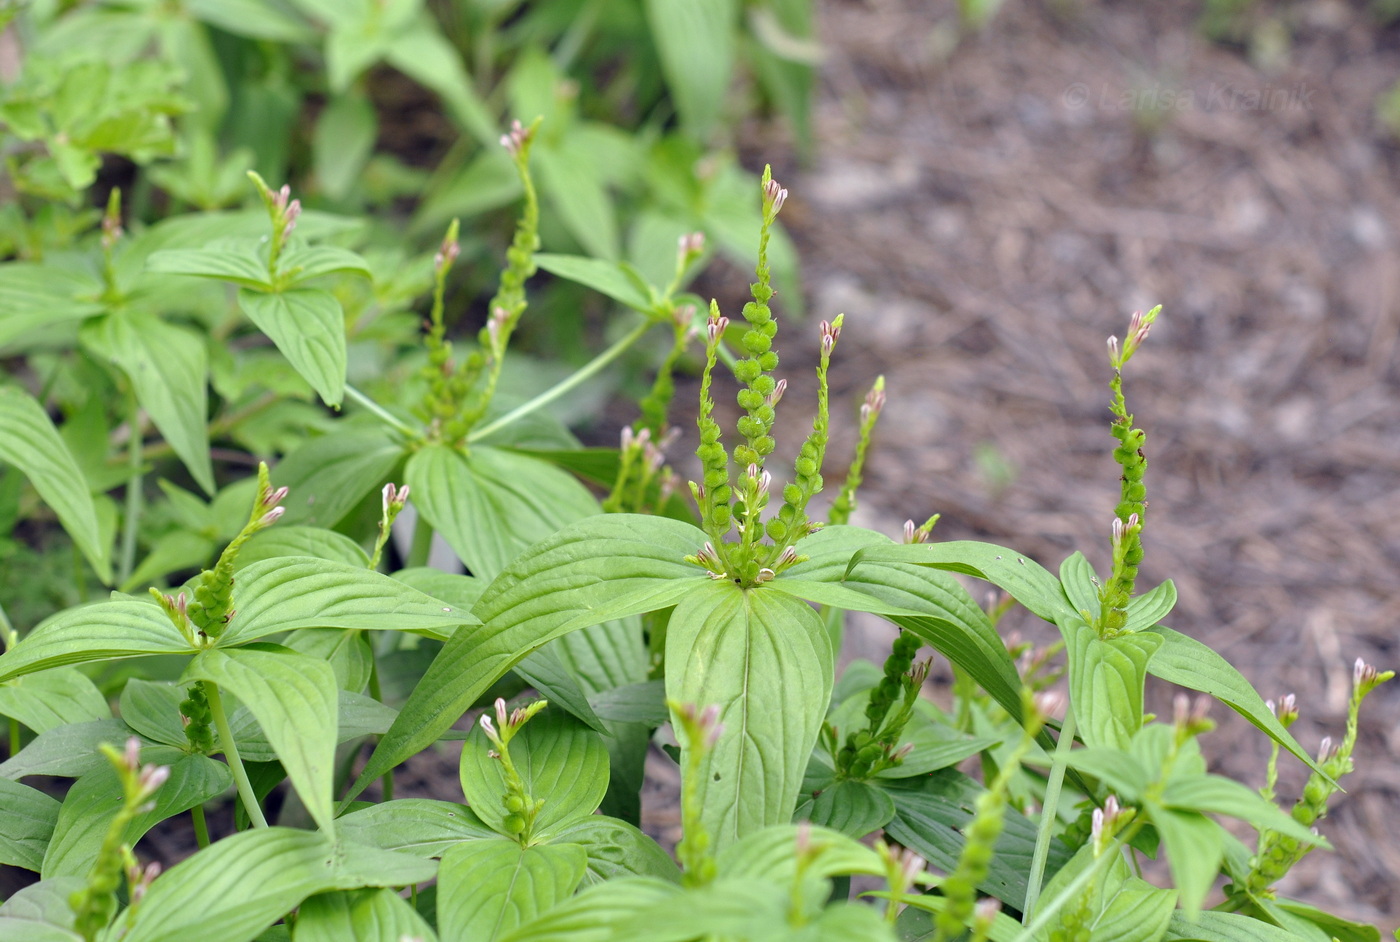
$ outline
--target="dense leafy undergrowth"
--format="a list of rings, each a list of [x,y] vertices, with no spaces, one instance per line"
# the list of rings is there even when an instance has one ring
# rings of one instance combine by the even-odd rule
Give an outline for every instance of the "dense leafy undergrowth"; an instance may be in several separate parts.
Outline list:
[[[578,36],[575,3],[543,3],[515,13],[477,2],[451,7],[480,29],[469,76],[445,21],[414,3],[117,5],[26,13],[29,59],[0,106],[14,152],[6,170],[21,199],[1,222],[13,260],[0,265],[0,332],[12,378],[0,391],[0,498],[10,554],[44,576],[7,587],[28,631],[4,622],[0,714],[9,719],[8,757],[0,766],[0,863],[38,876],[0,904],[3,940],[510,940],[873,939],[1376,940],[1378,932],[1280,896],[1275,884],[1324,838],[1314,827],[1351,764],[1362,698],[1392,675],[1357,662],[1347,729],[1313,756],[1292,738],[1293,698],[1267,702],[1210,646],[1168,628],[1175,587],[1137,587],[1148,513],[1145,440],[1123,398],[1123,370],[1148,337],[1156,308],[1109,341],[1110,429],[1123,479],[1102,574],[1077,552],[1052,571],[1009,546],[931,540],[936,517],[893,538],[848,523],[886,392],[877,379],[859,412],[859,446],[839,489],[823,480],[831,415],[826,376],[844,324],[822,322],[815,421],[792,423],[775,345],[774,282],[794,275],[777,222],[788,190],[696,157],[721,120],[736,48],[767,42],[756,71],[772,98],[800,96],[802,4],[773,4],[741,27],[735,11],[652,0],[642,28],[606,4],[582,4],[597,21]],[[447,236],[426,254],[364,234],[409,168],[375,170],[365,69],[382,59],[440,94],[465,131],[491,143],[420,204],[414,227],[446,226]],[[640,102],[664,76],[680,117],[618,136],[582,117],[558,64],[642,35],[654,42],[652,69],[612,75]],[[1208,773],[1199,745],[1213,700],[1243,715],[1274,743],[1269,767],[1249,785]],[[491,252],[488,225],[467,236],[452,215],[518,202],[521,210],[475,337],[451,331],[454,290],[471,297],[485,279],[457,274]],[[582,448],[558,415],[623,367],[641,402],[617,449]],[[576,368],[537,331],[534,358],[507,352],[533,318],[558,326],[585,291],[614,305],[607,348]],[[654,750],[680,766],[682,837],[673,854],[639,829],[644,763]],[[685,289],[716,248],[757,261],[750,302],[732,320]],[[394,797],[395,769],[417,753],[463,737],[459,790],[434,799]],[[307,171],[278,130],[242,124],[296,93],[327,95]],[[698,478],[683,489],[664,451],[691,409],[673,404],[674,372],[700,370]],[[875,613],[900,629],[887,661],[835,670],[846,612]],[[138,161],[137,207],[112,188],[104,214],[83,209],[105,152]],[[188,819],[200,849],[165,872],[145,861],[143,834]],[[1014,604],[1057,627],[1063,642],[1041,650],[1003,639],[997,621]],[[647,177],[624,262],[611,183],[620,166]],[[930,649],[951,663],[957,684],[948,711],[922,697]],[[1144,715],[1147,674],[1183,688],[1173,717]],[[1280,757],[1312,771],[1288,812],[1274,802]],[[323,41],[324,86],[296,86],[298,55]],[[123,38],[106,56],[72,58],[62,50],[97,33]],[[770,468],[777,433],[804,437],[792,468]],[[740,416],[731,431],[715,420],[715,399],[733,384]],[[265,181],[305,173],[318,209]],[[494,130],[497,92],[534,121]],[[196,209],[151,219],[151,186]],[[181,73],[205,110],[176,126]],[[549,304],[527,310],[537,270],[551,274]],[[462,565],[448,572],[426,566],[435,539]],[[212,827],[205,809],[233,803],[233,829]],[[965,577],[1000,590],[984,609]],[[229,211],[246,186],[262,207]]]

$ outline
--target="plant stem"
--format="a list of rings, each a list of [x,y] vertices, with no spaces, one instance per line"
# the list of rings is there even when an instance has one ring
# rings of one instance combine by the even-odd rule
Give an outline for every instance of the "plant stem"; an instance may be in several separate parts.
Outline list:
[[[21,733],[19,721],[11,717],[8,724],[9,728],[9,758],[13,758],[19,751],[21,747]]]
[[[420,510],[416,515],[412,541],[405,568],[416,568],[426,566],[430,557],[430,553],[433,540],[433,526],[426,521]]]
[[[197,845],[201,849],[208,847],[210,843],[208,828],[203,803],[194,805],[191,809],[191,814]]]
[[[1140,828],[1142,821],[1134,821],[1126,832],[1114,840],[1094,862],[1081,871],[1059,894],[1045,906],[1036,915],[1011,942],[1031,942],[1045,925],[1055,916],[1064,905],[1082,891],[1115,856],[1121,852],[1122,846],[1134,836]]]
[[[366,395],[347,383],[345,387],[345,392],[348,397],[369,411],[394,429],[410,437],[418,437],[422,432],[414,429],[390,413],[383,407]]]
[[[267,828],[268,824],[258,801],[240,757],[222,702],[217,685],[210,681],[205,681],[205,694],[217,729],[219,733],[224,753],[236,783],[238,794],[243,802],[250,821],[256,827]]]
[[[117,584],[124,587],[134,570],[139,523],[142,507],[142,477],[143,455],[139,405],[133,391],[129,396],[129,425],[130,433],[128,443],[130,476],[127,481],[125,510],[122,541]]]
[[[629,348],[653,326],[653,321],[645,320],[625,336],[566,379],[501,417],[468,433],[467,442],[480,440],[554,401],[593,377]]]
[[[1062,724],[1047,783],[1036,844],[1028,878],[1023,920],[1024,925],[1030,924],[1042,883],[1055,821],[1069,753],[1075,737],[1075,721],[1072,707],[1067,707],[1065,719]]]

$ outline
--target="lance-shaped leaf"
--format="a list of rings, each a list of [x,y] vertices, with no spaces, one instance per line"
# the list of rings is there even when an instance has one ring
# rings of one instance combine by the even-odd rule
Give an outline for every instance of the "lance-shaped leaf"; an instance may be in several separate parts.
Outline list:
[[[160,876],[151,886],[142,902],[140,916],[122,942],[183,942],[192,938],[208,942],[247,942],[311,894],[338,887],[339,881],[334,865],[336,851],[332,842],[322,833],[276,827],[244,831],[214,843]]]
[[[1033,560],[1010,549],[992,544],[970,541],[952,541],[941,543],[896,545],[865,549],[852,558],[849,568],[854,572],[859,565],[882,562],[896,562],[927,566],[973,576],[991,582],[1009,593],[1016,601],[1043,619],[1057,624],[1066,615],[1078,617],[1061,588],[1059,580]]]
[[[682,894],[680,888],[673,883],[655,879],[638,878],[606,882],[584,888],[575,896],[562,902],[528,922],[501,936],[498,942],[614,942],[619,938],[615,927],[638,912]]]
[[[1291,931],[1245,915],[1207,911],[1198,913],[1192,918],[1182,911],[1172,912],[1164,939],[1168,942],[1179,940],[1189,940],[1203,942],[1298,942],[1299,936]]]
[[[534,718],[510,741],[510,756],[528,794],[545,802],[535,822],[533,837],[544,837],[584,816],[592,815],[602,800],[608,786],[608,754],[600,735],[560,709],[548,709]],[[483,822],[502,833],[506,811],[502,802],[506,792],[505,773],[501,760],[490,757],[492,746],[478,725],[464,743],[460,766],[460,778],[464,796]]]
[[[420,942],[436,942],[437,936],[412,906],[392,889],[380,888],[318,894],[306,900],[298,909],[296,924],[296,942],[398,942],[403,939],[416,939]]]
[[[44,775],[76,778],[108,764],[108,760],[99,750],[99,745],[124,742],[133,731],[121,720],[109,719],[61,726],[39,735],[12,757],[0,765],[0,777],[15,780],[31,775]],[[151,764],[169,764],[185,754],[182,749],[156,744],[146,743],[152,750],[143,754]]]
[[[538,460],[485,445],[474,447],[469,456],[443,445],[427,445],[409,459],[405,472],[415,506],[456,552],[473,575],[492,579],[529,545],[558,531],[562,526],[598,512],[597,504],[584,486],[566,472]]]
[[[226,239],[219,247],[204,249],[168,249],[151,253],[146,262],[146,270],[151,272],[186,275],[216,279],[254,288],[271,288],[266,262],[259,257],[259,239]]]
[[[111,711],[105,698],[90,679],[75,668],[66,668],[30,675],[0,684],[0,715],[14,718],[36,733],[42,733],[66,724],[81,723],[110,718]]]
[[[67,446],[38,402],[22,390],[12,387],[0,387],[0,459],[20,469],[30,481],[46,504],[55,512],[64,528],[104,583],[110,583],[112,578],[108,546],[102,545],[97,516],[87,482]]]
[[[1174,584],[1170,579],[1165,581],[1147,592],[1130,599],[1127,606],[1127,617],[1124,632],[1139,632],[1153,627],[1170,614],[1177,601],[1177,594]]]
[[[799,828],[789,823],[759,831],[720,852],[716,861],[718,870],[724,878],[745,878],[753,880],[769,880],[780,885],[790,885],[798,876],[798,863],[795,851],[799,834]],[[813,827],[808,832],[810,855],[803,865],[803,875],[822,878],[843,874],[883,875],[884,867],[877,852],[849,837],[821,827]]]
[[[42,873],[45,878],[60,876],[84,876],[91,870],[107,832],[121,805],[121,785],[109,764],[79,778],[69,791],[59,812],[54,834],[45,854]],[[148,809],[131,820],[124,831],[124,842],[133,846],[152,827],[161,821],[212,799],[229,788],[232,778],[227,766],[202,755],[186,755],[169,765],[170,777],[153,796]]]
[[[915,851],[934,867],[945,872],[953,872],[966,842],[963,835],[976,812],[977,799],[984,790],[978,782],[952,769],[943,769],[924,778],[885,783],[896,806],[896,815],[885,829],[889,836]],[[981,890],[1019,909],[1024,907],[1027,877],[1037,838],[1035,823],[1022,815],[1007,814],[986,877],[979,885]],[[1051,841],[1046,871],[1047,876],[1057,871],[1070,857],[1063,841]]]
[[[259,532],[242,547],[235,562],[235,571],[241,570],[256,562],[279,557],[308,556],[343,564],[361,569],[368,568],[369,556],[358,543],[342,533],[320,527],[279,525]]]
[[[470,840],[497,839],[498,835],[478,818],[475,812],[466,805],[429,799],[397,799],[393,801],[378,803],[337,818],[338,835],[344,840],[385,850],[405,853],[427,858],[438,857],[457,844]]]
[[[591,517],[567,527],[524,552],[488,587],[475,608],[484,625],[463,628],[450,637],[416,687],[349,794],[351,798],[389,769],[436,740],[496,680],[532,650],[571,631],[622,617],[669,608],[689,592],[712,583],[682,557],[697,550],[704,540],[703,532],[688,524],[665,518],[610,513]]]
[[[242,288],[238,294],[239,306],[254,324],[270,338],[302,377],[306,379],[328,405],[338,408],[343,398],[347,360],[347,353],[343,310],[333,294],[322,289],[298,288],[269,293]]]
[[[278,463],[271,474],[274,485],[289,487],[290,493],[282,504],[287,508],[282,523],[333,527],[369,493],[382,485],[403,456],[403,446],[390,431],[379,425],[358,425],[348,422],[341,422],[334,431],[308,441]]]
[[[536,264],[545,271],[586,286],[638,311],[648,312],[656,303],[649,285],[633,266],[604,259],[579,256],[540,253],[535,256]]]
[[[1305,751],[1282,725],[1250,683],[1227,661],[1207,645],[1162,625],[1157,625],[1148,631],[1163,638],[1163,643],[1147,666],[1151,674],[1169,682],[1213,696],[1236,711],[1319,774],[1326,775],[1314,758]]]
[[[1058,899],[1065,889],[1089,867],[1098,867],[1088,883],[1068,906],[1082,905],[1083,925],[1091,927],[1092,938],[1116,942],[1156,942],[1163,937],[1176,902],[1177,892],[1155,887],[1133,874],[1126,860],[1118,853],[1105,865],[1097,863],[1092,847],[1085,847],[1044,887],[1042,902]]]
[[[731,78],[737,43],[736,36],[738,5],[732,0],[724,0],[703,4],[688,3],[683,0],[649,0],[646,4],[647,19],[660,56],[663,72],[687,132],[696,140],[704,140],[721,114]]]
[[[219,642],[221,646],[238,645],[273,633],[308,627],[423,631],[443,638],[451,635],[459,625],[476,623],[471,614],[418,591],[390,577],[356,566],[310,557],[279,557],[254,563],[241,571],[234,586],[233,607],[237,613]]]
[[[0,657],[0,681],[64,665],[142,655],[194,653],[190,645],[156,603],[142,600],[120,599],[68,610],[41,623],[13,648]]]
[[[317,823],[329,833],[333,828],[332,787],[337,726],[337,692],[333,670],[324,662],[284,649],[258,649],[206,650],[196,657],[185,672],[184,681],[204,680],[232,693],[257,719],[307,809]]]
[[[438,926],[443,939],[494,942],[512,930],[570,897],[582,879],[586,868],[586,852],[577,844],[545,844],[526,847],[508,839],[462,843],[445,853],[439,872],[437,903]]]
[[[356,274],[368,278],[372,275],[364,258],[354,252],[337,246],[296,244],[290,246],[279,259],[279,275],[284,284],[290,285],[331,274],[341,273]]]
[[[666,674],[668,700],[676,704],[718,705],[723,732],[702,763],[698,790],[702,823],[719,849],[767,826],[791,821],[799,787],[828,705],[833,681],[833,655],[823,622],[807,604],[779,592],[742,589],[725,581],[712,583],[686,596],[674,609],[667,629]]]
[[[922,547],[896,546],[881,534],[853,526],[828,527],[799,544],[798,551],[810,559],[791,568],[770,586],[825,605],[879,614],[913,633],[962,668],[1015,718],[1021,715],[1020,679],[1014,663],[985,613],[954,578],[923,565],[871,559],[871,554]]]
[[[140,312],[128,312],[106,316],[84,327],[79,338],[86,347],[116,364],[130,380],[140,404],[201,487],[211,495],[215,489],[209,449],[208,431],[207,352],[203,341],[190,331],[165,323],[153,315]]]
[[[895,806],[888,793],[878,786],[862,781],[847,780],[839,782],[832,781],[813,793],[805,793],[795,810],[794,818],[836,831],[849,837],[859,839],[888,824],[895,814]]]
[[[680,871],[672,857],[650,837],[628,822],[604,815],[594,813],[554,830],[551,843],[571,843],[583,846],[588,856],[587,871],[583,881],[586,885],[624,877],[653,877],[679,884],[681,877]]]
[[[1076,617],[1065,617],[1061,628],[1066,643],[1071,703],[1085,743],[1091,746],[1115,746],[1125,750],[1142,723],[1144,685],[1149,662],[1162,643],[1158,635],[1147,633],[1125,634],[1109,639],[1100,639],[1095,631]]]
[[[0,779],[0,865],[15,866],[32,871],[39,871],[59,816],[60,803],[50,796],[33,788],[5,779]]]

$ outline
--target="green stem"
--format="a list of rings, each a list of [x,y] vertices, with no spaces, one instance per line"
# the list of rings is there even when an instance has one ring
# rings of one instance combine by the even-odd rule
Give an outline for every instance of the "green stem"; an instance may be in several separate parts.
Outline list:
[[[1053,899],[1038,911],[1036,915],[1011,942],[1031,942],[1037,935],[1065,904],[1076,897],[1121,850],[1122,846],[1132,839],[1140,828],[1142,821],[1135,821],[1129,827],[1128,831],[1114,840],[1094,862],[1084,869]]]
[[[421,430],[416,430],[390,413],[383,407],[366,395],[347,383],[344,391],[349,399],[350,398],[394,429],[409,437],[416,438],[421,436]]]
[[[250,821],[256,827],[267,828],[268,824],[242,762],[224,709],[217,685],[209,681],[205,681],[205,694],[217,729],[219,733],[224,753],[236,783],[238,794],[243,802]]]
[[[11,758],[18,753],[21,747],[21,731],[19,721],[14,718],[9,718],[9,757]]]
[[[127,482],[125,512],[117,585],[125,586],[134,570],[139,523],[142,509],[142,478],[143,454],[139,407],[134,391],[130,395],[129,422],[129,477]]]
[[[642,322],[629,333],[568,378],[501,417],[474,430],[466,436],[468,442],[478,441],[558,399],[593,377],[628,349],[652,327],[654,322],[648,320]]]
[[[201,849],[208,847],[211,843],[203,804],[197,804],[191,808],[191,814],[197,845]]]
[[[1028,925],[1035,909],[1045,870],[1057,815],[1059,801],[1068,758],[1075,737],[1075,721],[1072,707],[1068,707],[1061,727],[1060,734],[1053,757],[1042,808],[1040,825],[1028,879],[1023,918],[1023,924]]]

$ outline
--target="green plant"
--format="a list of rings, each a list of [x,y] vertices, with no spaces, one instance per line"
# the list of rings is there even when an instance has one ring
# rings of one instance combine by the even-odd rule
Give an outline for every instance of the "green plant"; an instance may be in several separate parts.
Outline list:
[[[578,53],[593,26],[560,27],[562,12],[625,17],[608,4],[452,5],[475,31],[471,83],[448,89],[438,51],[461,23],[431,20],[417,4],[249,3],[246,23],[215,3],[34,11],[36,69],[9,89],[2,113],[17,141],[7,172],[26,200],[4,223],[16,261],[0,264],[1,332],[15,380],[0,390],[0,518],[71,539],[72,603],[32,626],[1,624],[0,713],[10,721],[0,786],[0,862],[41,876],[0,905],[0,938],[74,940],[457,940],[926,939],[1375,939],[1375,931],[1278,896],[1276,883],[1321,838],[1311,830],[1352,761],[1362,698],[1392,675],[1358,663],[1345,737],[1313,758],[1290,736],[1291,702],[1269,706],[1218,653],[1162,624],[1176,601],[1171,581],[1137,592],[1147,514],[1145,436],[1127,409],[1122,377],[1159,311],[1134,317],[1126,341],[1110,340],[1112,440],[1123,477],[1104,578],[1077,552],[1054,574],[1012,549],[976,542],[929,542],[936,517],[894,540],[848,523],[887,390],[878,379],[860,411],[857,453],[824,523],[817,519],[833,413],[826,378],[845,318],[821,323],[816,409],[789,473],[770,462],[792,406],[774,346],[779,214],[789,195],[767,170],[738,206],[711,201],[636,258],[541,251],[563,206],[560,163],[588,122],[555,106],[556,65],[533,53],[540,38]],[[466,235],[458,222],[415,264],[362,238],[364,226],[331,191],[351,162],[322,143],[306,209],[280,171],[296,161],[268,139],[248,162],[213,148],[214,115],[186,127],[163,70],[142,56],[155,37],[168,58],[191,57],[211,35],[226,56],[266,55],[262,103],[275,102],[295,50],[325,42],[328,122],[355,123],[363,70],[382,59],[440,90],[523,202],[497,286],[475,337],[451,330]],[[624,310],[611,346],[531,390],[514,340],[536,321],[536,270],[602,294]],[[1272,740],[1263,791],[1205,771],[1205,699],[1158,723],[1142,707],[1147,674],[1227,703]],[[637,351],[657,327],[666,337],[620,449],[584,448],[549,410]],[[152,200],[140,181],[95,212],[81,207],[101,152],[154,161],[180,128],[187,152],[158,186],[206,210],[142,224]],[[720,244],[754,246],[755,278],[739,324],[684,289],[707,252],[697,218]],[[685,503],[666,464],[675,381],[701,336],[698,476]],[[448,798],[395,798],[394,770],[479,708]],[[638,829],[644,764],[654,742],[679,765],[682,835],[675,856]],[[663,178],[721,127],[724,66],[677,98],[681,130],[654,144]],[[66,45],[100,27],[126,29],[108,57],[130,86],[83,99],[63,67]],[[901,630],[882,668],[862,661],[834,675],[844,612],[879,614]],[[705,16],[711,43],[735,17],[646,3],[668,82],[678,83],[684,16]],[[199,850],[161,874],[139,864],[144,834],[187,818]],[[1063,646],[1035,652],[998,634],[998,619],[1015,603],[1060,629]],[[545,102],[546,122],[516,123],[499,140],[489,104],[505,61],[504,95]],[[925,644],[954,666],[956,702],[946,714],[923,697]],[[1289,814],[1273,803],[1282,750],[1310,766],[1311,780]],[[1171,886],[1155,886],[1136,870],[1138,856],[1166,854]],[[1006,594],[983,610],[954,574],[990,581]],[[463,575],[425,566],[437,535],[466,567]],[[1252,852],[1214,819],[1232,817],[1260,831]],[[878,902],[851,898],[851,876],[883,879]],[[739,419],[729,431],[715,417],[732,376]],[[794,4],[757,8],[752,29],[770,31]],[[261,208],[223,213],[248,178]],[[62,801],[20,779],[72,778]],[[1063,718],[1047,691],[1063,673],[1070,693]],[[427,293],[427,322],[405,313]],[[705,203],[714,179],[686,191]],[[95,600],[92,577],[118,590]]]

